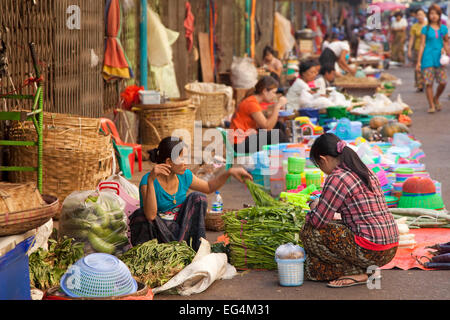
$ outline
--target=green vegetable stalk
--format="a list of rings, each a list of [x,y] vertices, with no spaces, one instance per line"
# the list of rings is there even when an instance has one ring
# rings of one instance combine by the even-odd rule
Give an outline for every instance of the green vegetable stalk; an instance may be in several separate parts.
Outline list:
[[[275,252],[279,245],[291,242],[292,243],[302,245],[299,236],[299,231],[303,226],[305,219],[305,214],[302,208],[283,204],[283,206],[271,207],[256,207],[248,208],[235,212],[229,212],[222,216],[225,224],[225,232],[228,236],[230,240],[230,261],[236,268],[245,269],[276,269]]]
[[[195,251],[187,245],[186,241],[180,242],[159,243],[154,239],[132,248],[119,257],[129,268],[133,276],[150,287],[153,288],[163,285],[192,261],[195,255]]]
[[[49,239],[49,250],[47,251],[41,248],[31,254],[29,258],[30,280],[31,287],[42,290],[46,290],[59,284],[60,279],[71,265],[84,256],[84,244],[74,242],[74,239],[65,237],[58,240]]]

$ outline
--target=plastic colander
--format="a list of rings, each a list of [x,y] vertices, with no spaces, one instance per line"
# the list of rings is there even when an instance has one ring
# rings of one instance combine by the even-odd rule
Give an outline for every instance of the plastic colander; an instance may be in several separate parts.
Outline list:
[[[69,269],[63,276],[60,281],[60,285],[65,294],[71,297],[108,297],[126,295],[131,294],[137,291],[137,284],[126,265],[116,257],[105,253],[93,253],[79,260],[69,268]]]

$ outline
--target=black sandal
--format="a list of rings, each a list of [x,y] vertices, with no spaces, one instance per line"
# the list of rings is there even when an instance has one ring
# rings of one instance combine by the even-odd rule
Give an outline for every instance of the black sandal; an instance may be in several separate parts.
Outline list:
[[[348,277],[344,277],[346,278],[340,278],[332,281],[341,280],[350,280],[354,282],[346,284],[340,285],[333,285],[329,283],[328,282],[327,286],[333,288],[338,288],[349,287],[359,285],[364,285],[368,283],[368,279],[366,280],[361,281],[357,281],[356,279]]]

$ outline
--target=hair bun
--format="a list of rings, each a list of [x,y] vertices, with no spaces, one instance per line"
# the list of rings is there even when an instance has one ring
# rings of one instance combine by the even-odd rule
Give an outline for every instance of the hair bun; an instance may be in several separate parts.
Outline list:
[[[158,148],[153,148],[155,149],[148,150],[149,157],[151,162],[155,163],[157,162],[158,150],[159,152]]]

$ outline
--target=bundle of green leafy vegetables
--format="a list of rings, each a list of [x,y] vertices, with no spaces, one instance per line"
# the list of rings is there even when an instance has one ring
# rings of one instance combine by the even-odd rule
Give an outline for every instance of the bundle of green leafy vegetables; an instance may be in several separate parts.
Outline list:
[[[31,254],[29,257],[30,283],[32,288],[40,289],[44,291],[59,284],[61,278],[70,266],[84,256],[84,243],[76,242],[71,238],[64,237],[58,240],[52,239],[48,239],[48,251],[41,248]]]
[[[196,253],[185,241],[179,242],[159,243],[155,238],[142,244],[136,246],[132,248],[119,257],[128,267],[136,280],[146,284],[151,288],[162,286],[185,267],[191,263]]]
[[[301,207],[294,206],[274,199],[259,187],[250,181],[246,181],[248,187],[255,201],[256,206],[224,214],[222,218],[225,224],[225,232],[230,240],[230,261],[233,266],[240,269],[276,269],[277,265],[274,259],[276,250],[281,244],[291,243],[301,245],[299,234],[300,230],[303,226],[305,219],[305,212],[303,212]]]

